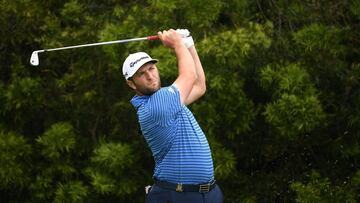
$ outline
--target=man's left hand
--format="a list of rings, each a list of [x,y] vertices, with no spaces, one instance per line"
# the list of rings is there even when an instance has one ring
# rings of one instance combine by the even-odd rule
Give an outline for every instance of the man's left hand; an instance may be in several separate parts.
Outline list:
[[[186,29],[177,29],[176,32],[178,33],[182,36],[182,40],[184,44],[187,48],[189,48],[194,45],[194,42],[192,36],[191,36],[189,31]]]

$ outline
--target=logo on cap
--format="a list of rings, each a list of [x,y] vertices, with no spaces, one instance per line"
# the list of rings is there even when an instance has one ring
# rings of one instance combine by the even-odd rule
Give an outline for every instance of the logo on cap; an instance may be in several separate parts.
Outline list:
[[[142,60],[145,59],[150,58],[147,56],[143,56],[145,57],[142,57],[133,62],[130,63],[130,67],[132,67],[137,63]]]

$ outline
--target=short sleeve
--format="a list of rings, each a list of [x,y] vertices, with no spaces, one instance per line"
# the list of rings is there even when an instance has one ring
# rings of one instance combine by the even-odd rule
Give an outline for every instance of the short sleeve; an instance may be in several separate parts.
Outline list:
[[[173,85],[166,87],[164,87],[157,91],[157,92],[150,96],[149,101],[149,109],[155,122],[163,126],[167,126],[172,124],[171,123],[175,120],[177,114],[182,110],[182,106],[180,98],[180,94],[178,89],[173,83]]]

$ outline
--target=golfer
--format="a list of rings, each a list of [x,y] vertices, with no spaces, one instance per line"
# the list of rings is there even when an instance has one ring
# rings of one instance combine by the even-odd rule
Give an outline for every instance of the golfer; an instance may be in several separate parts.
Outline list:
[[[123,63],[123,74],[127,83],[136,93],[131,102],[136,109],[141,130],[152,152],[155,162],[154,177],[154,184],[147,190],[146,202],[169,203],[219,203],[223,201],[223,195],[214,178],[213,162],[208,142],[202,130],[191,112],[187,107],[201,97],[206,92],[205,75],[191,36],[184,37],[183,33],[190,33],[186,30],[169,30],[157,33],[164,46],[173,50],[177,59],[178,76],[171,86],[161,87],[159,72],[156,65],[157,61],[144,52],[139,52],[129,55]]]

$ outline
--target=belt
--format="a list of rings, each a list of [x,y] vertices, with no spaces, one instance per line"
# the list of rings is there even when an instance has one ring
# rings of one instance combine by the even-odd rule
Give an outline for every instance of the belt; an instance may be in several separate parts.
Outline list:
[[[211,191],[216,185],[216,181],[214,180],[208,183],[202,184],[192,185],[194,184],[184,184],[178,183],[178,184],[165,181],[155,180],[155,184],[154,185],[162,188],[172,190],[178,192],[193,192],[206,193]]]

